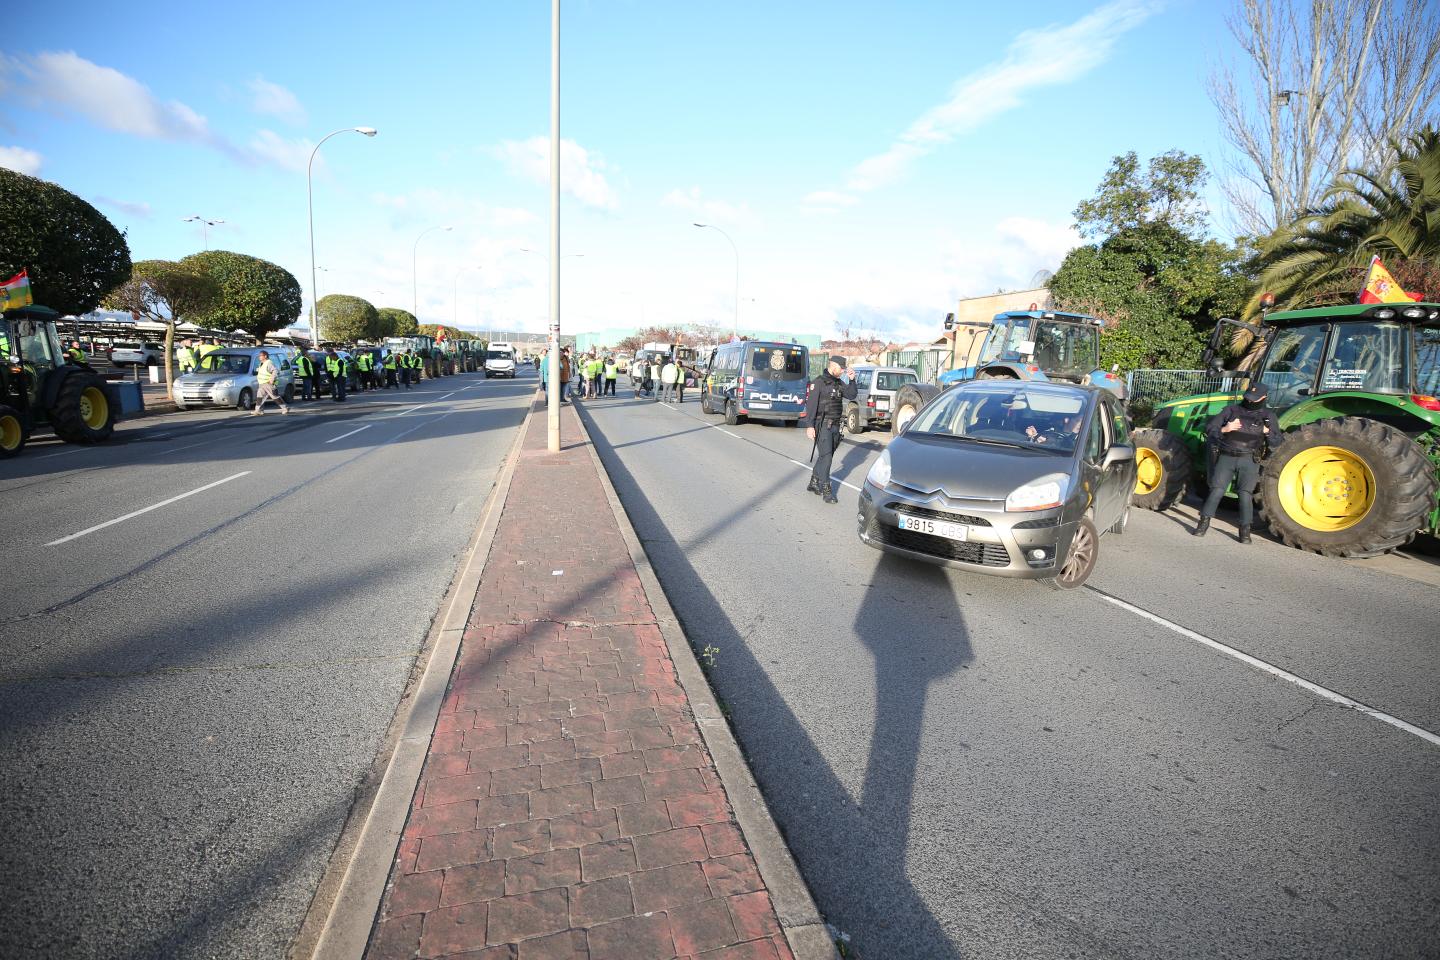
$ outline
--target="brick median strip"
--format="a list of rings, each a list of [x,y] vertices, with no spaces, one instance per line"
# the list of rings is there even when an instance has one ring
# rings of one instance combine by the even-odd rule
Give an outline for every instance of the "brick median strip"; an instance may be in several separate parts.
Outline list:
[[[545,451],[545,415],[536,403],[527,431],[366,955],[373,960],[399,957],[643,959],[681,957],[786,959],[794,957],[698,727],[575,412],[562,408],[562,452]]]

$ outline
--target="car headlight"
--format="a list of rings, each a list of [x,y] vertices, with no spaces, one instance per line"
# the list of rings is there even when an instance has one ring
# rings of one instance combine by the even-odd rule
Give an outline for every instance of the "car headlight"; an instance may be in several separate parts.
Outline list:
[[[1043,476],[1017,488],[1006,497],[1005,510],[1011,512],[1035,511],[1061,506],[1064,502],[1069,483],[1069,477],[1064,474],[1056,473]]]
[[[228,389],[235,386],[236,382],[233,378],[226,378],[215,382],[213,385],[215,389]]]
[[[867,481],[878,488],[884,488],[890,481],[892,470],[889,450],[885,449],[876,460],[867,474]]]

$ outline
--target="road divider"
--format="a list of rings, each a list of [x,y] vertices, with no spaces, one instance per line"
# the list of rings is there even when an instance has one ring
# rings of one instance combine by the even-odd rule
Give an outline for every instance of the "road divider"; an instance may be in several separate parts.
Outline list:
[[[105,522],[85,529],[45,544],[51,547],[63,544],[156,510],[250,474],[252,471],[243,471],[221,479]]]

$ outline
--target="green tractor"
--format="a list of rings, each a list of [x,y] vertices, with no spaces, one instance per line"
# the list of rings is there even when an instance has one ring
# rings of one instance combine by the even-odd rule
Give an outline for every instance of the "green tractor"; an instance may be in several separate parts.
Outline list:
[[[1394,550],[1420,535],[1440,532],[1440,303],[1401,303],[1345,306],[1277,312],[1265,315],[1259,325],[1220,320],[1206,351],[1206,366],[1214,376],[1225,376],[1215,361],[1227,331],[1242,327],[1256,337],[1259,360],[1252,372],[1235,372],[1237,391],[1243,391],[1254,376],[1269,387],[1270,401],[1284,432],[1270,447],[1260,480],[1260,511],[1273,534],[1292,547],[1337,557],[1368,557]],[[1134,431],[1138,472],[1133,502],[1138,507],[1163,511],[1180,500],[1191,486],[1201,495],[1207,491],[1208,464],[1204,431],[1209,419],[1239,396],[1238,392],[1185,397],[1157,406],[1154,425]]]
[[[118,407],[100,376],[86,366],[67,363],[56,327],[58,313],[46,307],[28,306],[4,312],[0,324],[0,408],[0,460],[19,455],[35,426],[48,423],[62,441],[85,444],[97,443],[111,437]]]

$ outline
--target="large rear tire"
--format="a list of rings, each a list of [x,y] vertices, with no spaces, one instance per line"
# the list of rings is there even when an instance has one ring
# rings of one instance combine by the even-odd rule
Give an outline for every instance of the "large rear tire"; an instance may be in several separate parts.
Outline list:
[[[61,385],[50,413],[50,419],[56,436],[65,442],[81,444],[99,443],[109,438],[113,432],[116,414],[104,390],[104,383],[98,375],[88,372],[77,372],[69,374]]]
[[[1132,431],[1132,442],[1136,449],[1136,481],[1131,503],[1146,510],[1164,511],[1182,499],[1190,480],[1193,464],[1189,450],[1177,436],[1159,428],[1143,428]]]
[[[1261,513],[1273,533],[1289,546],[1334,557],[1370,558],[1407,544],[1426,523],[1435,505],[1436,469],[1421,447],[1403,433],[1383,423],[1359,416],[1311,422],[1287,434],[1266,461],[1261,480]]]
[[[891,425],[892,435],[899,435],[924,405],[940,393],[939,388],[929,384],[906,384],[896,394],[891,415]]]
[[[18,455],[22,450],[29,437],[28,425],[20,413],[8,405],[0,405],[0,459],[8,459]]]

